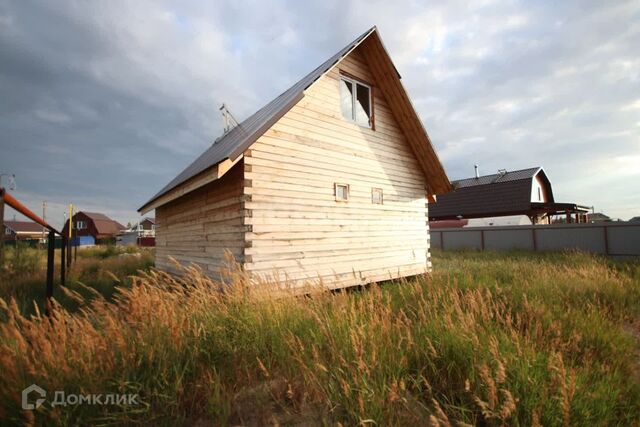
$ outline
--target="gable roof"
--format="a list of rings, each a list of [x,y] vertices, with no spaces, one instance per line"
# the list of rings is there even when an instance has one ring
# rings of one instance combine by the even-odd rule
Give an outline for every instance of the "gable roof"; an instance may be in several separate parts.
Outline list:
[[[98,234],[107,234],[109,235],[116,234],[121,231],[126,229],[126,227],[114,220],[101,213],[80,211],[75,214],[83,214],[89,218],[93,223],[95,227]],[[65,228],[67,225],[65,223]]]
[[[403,102],[408,102],[410,113],[414,121],[418,122],[423,135],[423,144],[428,146],[421,147],[427,154],[433,158],[428,167],[420,161],[426,176],[431,178],[429,183],[432,194],[450,191],[451,187],[447,177],[418,116],[410,102],[400,82],[400,76],[384,47],[375,26],[362,34],[324,62],[280,95],[218,139],[201,155],[142,206],[138,211],[144,213],[153,208],[152,204],[162,196],[227,159],[234,161],[285,114],[304,97],[304,91],[352,51],[367,39],[375,39],[384,52],[383,65],[385,73],[392,72],[401,89],[394,95],[404,96]],[[419,151],[415,153],[419,160],[423,153]],[[402,114],[406,117],[407,113],[403,110]]]
[[[430,203],[428,210],[429,218],[433,220],[450,219],[461,217],[466,218],[474,218],[525,214],[532,209],[531,194],[533,181],[538,175],[542,179],[548,195],[548,203],[554,202],[552,190],[549,180],[541,167],[535,167],[526,169],[457,180],[452,182],[455,191],[439,196],[436,203]]]
[[[10,229],[17,233],[23,232],[24,233],[41,233],[43,230],[43,226],[39,224],[32,221],[17,221],[5,220],[4,223],[5,226]]]

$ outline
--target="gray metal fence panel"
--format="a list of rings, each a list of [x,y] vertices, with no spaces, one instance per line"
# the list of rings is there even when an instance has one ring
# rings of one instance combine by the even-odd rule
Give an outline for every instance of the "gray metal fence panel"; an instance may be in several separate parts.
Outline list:
[[[491,250],[534,250],[533,232],[529,229],[509,229],[503,230],[493,229],[491,230],[484,230],[484,250]]]
[[[604,254],[606,253],[606,246],[604,240],[604,233],[602,227],[565,227],[561,228],[541,228],[536,230],[538,249],[544,251],[570,249],[577,249],[589,252]]]
[[[431,246],[444,250],[472,249],[481,250],[535,250],[542,251],[576,249],[601,254],[605,254],[617,256],[640,256],[640,224],[630,223],[604,223],[600,224],[565,224],[543,225],[474,227],[456,228],[444,228],[431,231]]]

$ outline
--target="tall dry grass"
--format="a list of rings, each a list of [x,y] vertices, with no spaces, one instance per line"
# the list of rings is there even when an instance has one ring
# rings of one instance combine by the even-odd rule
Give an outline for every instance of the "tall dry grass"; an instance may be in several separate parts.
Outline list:
[[[638,375],[638,343],[628,328],[640,319],[640,284],[637,264],[614,264],[601,258],[574,253],[552,255],[447,253],[434,255],[435,275],[377,285],[358,292],[314,293],[305,297],[270,298],[263,283],[258,295],[240,270],[231,270],[222,284],[204,277],[197,268],[189,268],[179,279],[154,270],[132,278],[132,287],[119,290],[111,303],[98,294],[74,314],[58,306],[52,319],[37,314],[27,317],[13,300],[0,300],[7,321],[0,325],[0,416],[6,423],[59,425],[82,424],[261,425],[265,424],[420,425],[637,425],[640,411],[640,379]],[[31,383],[68,393],[139,393],[141,405],[108,405],[42,406],[37,412],[20,409],[20,391]],[[69,291],[69,296],[82,303],[82,296]]]
[[[77,257],[73,263],[66,280],[67,289],[80,293],[85,299],[90,299],[93,294],[88,288],[96,291],[109,299],[117,286],[128,286],[130,282],[129,276],[134,275],[139,270],[148,270],[154,264],[153,251],[134,247],[106,246],[96,246],[77,250]],[[43,312],[45,304],[46,262],[46,249],[39,247],[31,247],[20,244],[14,247],[7,248],[5,269],[0,269],[0,297],[7,301],[14,297],[22,314],[26,316],[33,314],[36,308]],[[58,287],[60,278],[60,251],[56,250],[54,268],[54,296],[66,309],[73,311],[79,307],[78,303],[67,295]],[[4,320],[0,314],[0,321]]]

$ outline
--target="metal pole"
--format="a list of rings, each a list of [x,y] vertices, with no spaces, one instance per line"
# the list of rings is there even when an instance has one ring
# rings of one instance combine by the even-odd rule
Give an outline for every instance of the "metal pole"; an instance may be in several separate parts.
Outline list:
[[[0,237],[0,273],[4,268],[4,241],[5,237],[4,222],[4,199],[5,189],[0,186],[0,233],[3,233]]]
[[[72,245],[72,235],[73,223],[72,219],[73,215],[73,206],[71,203],[69,206],[68,234],[67,249],[67,266],[69,270],[70,269],[72,260],[71,243]]]
[[[43,201],[42,204],[42,218],[45,223],[46,221],[46,201]],[[47,230],[47,228],[43,226],[42,233],[42,240],[44,241]]]
[[[65,258],[66,252],[67,240],[65,236],[61,236],[61,253],[60,251],[61,256],[61,260],[60,265],[61,265],[60,278],[60,284],[61,286],[65,286],[66,271],[66,262]]]
[[[54,267],[55,243],[55,234],[53,231],[49,231],[48,236],[47,276],[46,289],[46,296],[45,311],[48,316],[51,312],[51,299],[53,296],[53,289]]]

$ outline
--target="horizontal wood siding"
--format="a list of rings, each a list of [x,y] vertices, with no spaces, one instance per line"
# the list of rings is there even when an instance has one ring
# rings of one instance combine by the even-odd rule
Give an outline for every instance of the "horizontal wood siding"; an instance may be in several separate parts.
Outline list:
[[[305,97],[245,152],[245,188],[246,232],[245,269],[253,273],[291,279],[301,285],[306,279],[321,279],[335,288],[421,273],[429,266],[428,251],[427,207],[424,176],[409,145],[381,92],[375,89],[376,82],[363,55],[356,49],[335,68],[317,81],[307,90]],[[339,85],[340,70],[373,85],[375,131],[341,118]],[[334,186],[335,182],[349,184],[350,193],[348,202],[335,201]],[[383,204],[373,204],[371,197],[372,188],[383,188]]]
[[[244,243],[244,233],[242,201],[242,184],[243,178],[242,161],[220,179],[156,209],[156,266],[161,269],[176,273],[176,267],[169,261],[169,256],[184,265],[195,264],[200,266],[214,278],[224,264],[225,250],[229,250],[238,261],[242,262]]]

